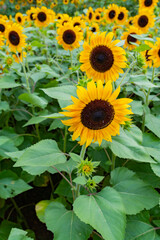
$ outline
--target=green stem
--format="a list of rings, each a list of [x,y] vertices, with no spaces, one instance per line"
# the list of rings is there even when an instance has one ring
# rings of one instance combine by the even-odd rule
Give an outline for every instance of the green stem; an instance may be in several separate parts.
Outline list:
[[[31,93],[30,89],[29,80],[29,79],[27,75],[24,63],[23,50],[22,52],[22,57],[23,61],[21,62],[23,70],[25,76],[27,87],[28,94],[29,93]]]
[[[21,211],[18,206],[16,202],[12,197],[11,200],[17,212],[23,221],[25,225],[26,229],[29,229],[29,227],[27,222]]]
[[[68,130],[67,132],[68,127],[66,125],[65,127],[65,131],[64,140],[63,151],[65,154],[66,150],[67,140]]]
[[[146,98],[146,103],[147,107],[149,103],[149,97],[151,89],[152,88],[149,88]],[[153,83],[154,79],[155,68],[153,66],[152,75],[151,83]]]
[[[136,63],[135,61],[133,62],[132,62],[127,70],[124,75],[122,79],[121,80],[121,81],[118,86],[120,86],[124,80],[126,76],[130,70]]]
[[[115,163],[116,157],[112,152],[112,170],[116,169],[115,168]]]
[[[72,51],[70,51],[70,55],[71,63],[71,69],[73,66],[73,62],[72,55]]]

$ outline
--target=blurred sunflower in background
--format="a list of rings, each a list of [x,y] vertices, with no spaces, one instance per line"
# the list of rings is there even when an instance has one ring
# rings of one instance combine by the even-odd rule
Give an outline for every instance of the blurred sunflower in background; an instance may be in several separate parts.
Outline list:
[[[93,21],[94,17],[94,12],[92,8],[93,7],[89,7],[87,12],[86,15],[86,21],[90,23],[91,22]]]
[[[140,33],[141,33],[139,29],[133,26],[132,26],[126,31],[128,32],[124,32],[121,38],[123,40],[125,40],[124,47],[125,48],[129,48],[127,49],[131,50],[137,47],[136,45],[132,44],[133,43],[139,44],[140,42],[132,35],[140,35]]]
[[[160,38],[157,38],[157,42],[156,43],[152,48],[152,49],[148,51],[149,59],[153,60],[153,67],[157,67],[156,68],[160,67]]]
[[[26,36],[24,35],[22,31],[23,29],[19,24],[13,23],[12,25],[7,27],[5,34],[6,39],[6,41],[7,39],[6,44],[9,45],[10,50],[14,52],[19,51],[17,52],[21,52],[23,47],[27,46],[26,45],[25,40]]]
[[[128,15],[128,10],[124,7],[119,7],[118,11],[119,10],[116,20],[116,22],[121,25],[122,25],[127,21]]]
[[[51,21],[51,15],[50,15],[48,10],[47,8],[43,6],[44,7],[39,8],[38,7],[33,15],[33,18],[35,18],[35,24],[36,26],[41,28],[43,27],[47,27]]]
[[[4,37],[1,33],[0,36],[0,49],[4,44]]]
[[[153,60],[151,59],[150,58],[151,55],[149,55],[149,50],[153,48],[154,45],[152,45],[154,44],[148,41],[145,41],[145,44],[149,46],[147,47],[151,48],[147,50],[141,52],[142,57],[143,56],[145,63],[144,68],[148,68],[147,67],[151,68],[153,64]]]
[[[79,42],[83,39],[83,34],[78,26],[74,27],[73,24],[74,23],[65,23],[64,26],[59,27],[57,30],[57,32],[58,36],[56,38],[58,42],[58,44],[62,45],[65,50],[72,50],[79,47],[80,46]]]
[[[6,21],[0,18],[0,34],[4,35],[6,30],[7,25]]]
[[[25,21],[25,18],[24,18],[22,13],[17,13],[15,16],[15,18],[16,22],[20,24],[21,25],[23,25]]]
[[[152,10],[153,11],[155,6],[157,5],[158,1],[159,0],[139,0],[139,9],[143,9],[143,8],[148,10],[151,11]]]
[[[80,17],[82,16],[75,16],[77,17],[73,17],[72,22],[74,27],[77,26],[81,28],[85,28],[86,26],[84,20]]]
[[[90,42],[85,42],[83,45],[84,50],[80,53],[80,61],[82,64],[80,68],[82,71],[86,72],[87,76],[90,80],[91,77],[94,81],[100,80],[108,82],[109,80],[114,81],[119,77],[119,73],[123,73],[122,67],[123,68],[127,67],[125,61],[127,60],[125,56],[125,50],[120,47],[116,46],[116,44],[120,41],[118,40],[112,41],[113,37],[113,33],[111,32],[106,35],[106,31],[102,33],[92,34],[90,38]]]
[[[140,13],[134,17],[133,22],[134,26],[138,28],[138,29],[142,31],[142,33],[147,33],[148,29],[154,26],[154,21],[155,15],[151,14],[153,13],[148,12],[148,10],[143,10],[141,11],[140,12]]]
[[[72,97],[73,104],[65,108],[64,107],[65,112],[60,112],[64,115],[71,118],[68,120],[62,120],[63,124],[69,126],[69,131],[74,132],[72,138],[73,141],[80,137],[80,145],[86,144],[86,147],[90,145],[92,141],[94,142],[98,141],[99,146],[104,138],[107,141],[112,141],[111,136],[119,135],[120,124],[125,124],[125,122],[131,120],[127,115],[133,112],[127,108],[131,107],[127,104],[133,100],[126,98],[116,99],[120,92],[120,86],[112,93],[112,85],[110,81],[103,87],[102,81],[97,81],[97,88],[95,83],[92,81],[87,84],[87,89],[81,86],[78,86],[77,93],[78,98]]]
[[[64,24],[72,21],[72,18],[67,14],[61,14],[57,16],[61,18],[58,19],[57,26],[59,27],[64,25]]]
[[[105,14],[105,18],[108,24],[109,23],[114,22],[117,17],[118,13],[118,6],[115,4],[110,4],[107,9]]]
[[[35,20],[35,16],[34,18],[33,16],[36,11],[36,8],[32,7],[30,8],[32,9],[27,10],[27,13],[26,11],[28,21],[32,21]]]

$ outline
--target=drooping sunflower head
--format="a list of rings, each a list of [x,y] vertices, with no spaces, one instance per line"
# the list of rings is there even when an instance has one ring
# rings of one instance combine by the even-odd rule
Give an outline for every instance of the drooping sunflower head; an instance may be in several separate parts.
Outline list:
[[[148,9],[149,11],[153,11],[155,6],[157,5],[158,0],[139,0],[139,5],[140,9]]]
[[[124,7],[119,7],[119,10],[116,20],[117,23],[122,25],[123,24],[125,23],[128,17],[128,10]]]
[[[143,10],[141,11],[140,12],[140,13],[134,17],[133,22],[134,26],[138,28],[143,32],[141,33],[147,33],[148,29],[154,26],[154,20],[155,16],[147,10]]]
[[[0,20],[0,34],[5,35],[6,27],[7,29],[7,24],[5,20],[1,19]]]
[[[42,6],[41,8],[37,8],[36,11],[37,12],[33,14],[33,18],[35,18],[35,24],[36,26],[41,28],[43,27],[47,27],[51,21],[51,15],[49,13],[48,9],[46,7]]]
[[[124,47],[129,49],[130,50],[134,49],[135,47],[136,49],[136,45],[134,45],[135,43],[138,44],[141,42],[137,41],[139,40],[135,38],[134,35],[140,35],[140,33],[141,33],[139,29],[133,26],[132,26],[126,31],[128,32],[124,32],[121,38],[123,40],[125,40]]]
[[[80,62],[83,63],[80,68],[81,68],[81,70],[86,72],[88,78],[91,79],[91,78],[95,81],[100,80],[104,82],[105,81],[110,81],[108,80],[115,81],[119,77],[119,73],[123,73],[122,67],[123,68],[127,67],[126,66],[125,60],[126,62],[125,51],[120,47],[116,46],[116,44],[120,41],[118,40],[112,41],[113,35],[112,31],[106,35],[106,31],[102,33],[92,34],[90,40],[90,42],[85,42],[83,45],[84,50],[80,53]]]
[[[72,23],[67,23],[57,29],[57,32],[58,36],[56,38],[59,44],[62,45],[65,50],[72,50],[79,47],[80,46],[79,43],[83,38],[83,34],[78,26],[75,27],[74,28]]]
[[[19,51],[17,52],[21,52],[23,47],[27,46],[26,45],[25,40],[26,36],[24,35],[22,30],[24,29],[18,24],[14,23],[13,24],[7,27],[5,34],[6,40],[7,38],[6,44],[9,45],[10,50],[14,52]]]
[[[120,124],[125,124],[126,121],[130,121],[130,118],[126,115],[132,114],[132,110],[126,109],[131,106],[127,105],[133,100],[126,98],[116,99],[120,91],[120,87],[112,93],[112,85],[110,81],[103,87],[102,81],[97,81],[97,88],[95,83],[92,81],[87,84],[87,89],[86,89],[78,85],[77,94],[78,98],[72,97],[73,104],[63,109],[68,110],[61,113],[70,118],[71,119],[62,121],[65,125],[70,126],[69,131],[73,132],[72,140],[76,140],[79,136],[80,138],[79,144],[82,145],[86,143],[86,147],[91,144],[92,140],[94,142],[98,141],[99,145],[100,145],[103,139],[107,141],[112,141],[111,136],[115,136],[115,135],[119,134]]]
[[[24,14],[18,13],[15,15],[15,19],[18,24],[23,25],[25,21],[25,19],[23,15]]]
[[[153,46],[151,50],[148,51],[149,59],[152,60],[153,60],[153,66],[157,68],[160,67],[160,38],[157,38],[157,42],[156,42],[155,46]]]
[[[116,20],[118,13],[118,6],[115,4],[110,4],[107,9],[105,15],[106,21],[109,23],[114,22]]]

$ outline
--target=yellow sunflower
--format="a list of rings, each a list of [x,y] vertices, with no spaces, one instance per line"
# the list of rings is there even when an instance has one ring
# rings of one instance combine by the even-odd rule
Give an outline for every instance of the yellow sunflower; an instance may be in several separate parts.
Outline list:
[[[73,23],[74,28],[76,26],[77,26],[81,28],[85,28],[86,27],[85,23],[82,19],[81,16],[76,16],[78,17],[73,17],[72,21]]]
[[[20,5],[18,4],[16,4],[15,7],[16,10],[20,10]]]
[[[133,26],[132,26],[126,31],[128,32],[124,32],[121,38],[123,40],[125,40],[124,47],[124,48],[128,48],[130,50],[134,49],[135,47],[136,49],[136,45],[132,44],[133,43],[139,44],[140,42],[134,37],[130,35],[140,35],[140,33],[141,33],[139,29]]]
[[[86,14],[86,19],[88,23],[89,21],[89,23],[93,21],[94,17],[94,12],[92,8],[93,7],[89,7],[89,8]]]
[[[149,55],[149,50],[144,50],[146,51],[142,51],[141,54],[143,57],[145,61],[146,66],[145,64],[144,68],[150,67],[148,68],[151,68],[153,64],[153,62],[151,58],[150,60],[151,55]],[[144,43],[150,47],[150,49],[152,49],[154,45],[152,45],[154,44],[148,41],[144,41],[146,42]]]
[[[65,23],[64,26],[59,27],[57,30],[57,32],[58,36],[56,38],[59,44],[62,45],[65,50],[72,50],[79,47],[80,46],[79,42],[83,39],[83,34],[78,26],[75,27],[74,28],[72,23]]]
[[[90,27],[91,28],[89,28],[92,33],[99,32],[99,25],[96,23],[92,23]]]
[[[16,51],[21,52],[22,48],[26,46],[25,40],[26,36],[24,35],[22,31],[23,29],[19,24],[13,23],[12,25],[7,27],[5,34],[6,40],[7,38],[6,44],[9,45],[11,51],[16,52]]]
[[[74,132],[71,140],[76,140],[80,135],[80,146],[86,143],[86,147],[91,144],[92,140],[94,142],[98,141],[99,146],[104,138],[107,141],[112,141],[111,136],[115,136],[115,135],[119,134],[120,124],[124,124],[132,119],[125,115],[132,114],[132,111],[126,108],[131,107],[127,104],[133,100],[126,98],[116,99],[120,92],[120,87],[118,88],[112,93],[112,85],[110,81],[105,84],[104,89],[101,81],[97,81],[97,88],[93,80],[87,84],[87,89],[83,88],[85,87],[78,86],[77,93],[78,98],[72,97],[73,104],[65,108],[64,107],[65,112],[60,112],[71,119],[67,120],[62,120],[63,124],[70,126],[69,131]]]
[[[56,17],[59,17],[57,25],[59,27],[65,24],[66,23],[71,22],[72,18],[67,14],[60,14]]]
[[[124,7],[119,7],[119,10],[116,20],[117,23],[123,25],[126,21],[128,17],[128,10]]]
[[[94,17],[94,21],[99,22],[102,20],[101,13],[97,12],[95,12]]]
[[[28,21],[32,21],[36,19],[33,17],[33,16],[36,11],[36,8],[32,7],[30,8],[32,9],[27,10],[26,15],[27,13]]]
[[[130,27],[133,26],[133,21],[134,17],[129,17],[129,18],[126,22],[126,24],[125,24],[128,29]]]
[[[15,16],[15,18],[16,22],[20,24],[21,25],[23,25],[25,21],[25,18],[24,18],[22,13],[17,13]]]
[[[157,38],[157,43],[156,41],[155,47],[154,45],[152,49],[148,51],[149,59],[153,60],[153,67],[157,67],[156,68],[160,67],[160,38]]]
[[[16,63],[17,62],[18,63],[23,62],[23,58],[25,58],[27,54],[24,50],[22,55],[22,52],[18,52],[17,54],[13,54],[13,57]]]
[[[29,4],[30,2],[30,4],[33,3],[33,0],[27,0]]]
[[[49,13],[48,9],[46,7],[42,6],[41,8],[37,8],[36,11],[37,12],[33,14],[33,18],[35,18],[35,24],[36,26],[41,28],[43,27],[47,27],[51,21],[51,15]]]
[[[150,11],[155,9],[154,8],[157,4],[158,0],[139,0],[139,8],[142,9],[146,9]]]
[[[142,10],[139,14],[134,17],[133,22],[134,26],[138,28],[144,33],[147,33],[149,28],[153,27],[154,25],[154,20],[155,16],[147,10]]]
[[[80,62],[83,63],[80,68],[81,70],[86,72],[88,78],[94,78],[92,79],[96,81],[98,80],[107,81],[112,80],[110,81],[115,81],[119,77],[119,73],[123,73],[122,67],[123,68],[127,67],[125,61],[127,60],[125,56],[125,50],[120,47],[116,46],[116,44],[120,41],[118,40],[112,41],[113,35],[112,31],[106,35],[106,31],[102,33],[92,34],[91,38],[90,39],[90,43],[86,42],[83,45],[84,50],[80,53]]]
[[[0,20],[0,34],[4,35],[7,27],[7,24],[5,20],[1,19]]]
[[[106,12],[105,17],[107,22],[110,23],[115,21],[117,17],[118,13],[119,9],[118,11],[118,6],[115,4],[110,4],[107,9]]]
[[[69,2],[69,0],[63,0],[63,4],[67,5]]]

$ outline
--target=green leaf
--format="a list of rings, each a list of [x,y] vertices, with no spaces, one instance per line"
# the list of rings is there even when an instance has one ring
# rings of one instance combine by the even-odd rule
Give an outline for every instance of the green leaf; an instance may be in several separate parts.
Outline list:
[[[72,181],[78,184],[85,185],[87,182],[87,178],[86,180],[85,176],[79,176],[77,177]]]
[[[81,156],[74,153],[70,153],[70,155],[74,162],[75,160],[76,163],[80,163],[82,159],[83,158],[79,157]]]
[[[0,88],[2,89],[4,89],[7,88],[5,89],[17,87],[21,85],[15,82],[15,78],[16,80],[15,76],[11,75],[5,75],[5,76],[0,78]]]
[[[145,126],[157,136],[160,138],[160,126],[159,128],[160,124],[160,118],[158,118],[151,114],[146,114],[145,120],[146,122],[145,121]]]
[[[34,239],[26,236],[27,234],[27,232],[20,229],[14,228],[13,228],[10,233],[8,240],[32,240]]]
[[[143,114],[143,108],[142,101],[138,101],[134,100],[134,101],[130,103],[130,104],[132,111],[134,114],[142,116]]]
[[[8,102],[4,101],[1,101],[0,104],[0,112],[3,111],[8,111],[10,109],[9,106]]]
[[[144,209],[150,209],[158,204],[159,200],[159,194],[148,184],[144,182],[140,179],[138,177],[133,171],[126,169],[128,168],[120,167],[122,168],[117,168],[111,172],[111,182],[113,185],[114,189],[116,189],[120,194],[122,198],[126,211],[127,214],[136,214]]]
[[[34,93],[24,93],[22,94],[18,97],[19,99],[31,104],[33,104],[33,105],[38,107],[45,108],[47,106],[48,102],[43,98],[38,96]]]
[[[88,239],[92,231],[92,228],[84,223],[80,221],[73,211],[69,211],[60,203],[54,202],[50,204],[49,205],[45,212],[45,220],[48,230],[52,231],[54,234],[54,238],[57,240],[77,240]]]
[[[146,44],[142,44],[140,45],[133,50],[135,51],[142,52],[140,51],[150,50],[150,47]]]
[[[102,191],[95,195],[86,196],[82,195],[78,197],[75,201],[73,205],[74,209],[74,211],[81,221],[85,222],[86,224],[90,224],[94,229],[100,233],[105,240],[124,240],[125,228],[125,220],[124,207],[120,196],[117,191],[112,188],[108,187],[107,187],[102,190]]]
[[[9,235],[12,228],[21,227],[16,223],[5,220],[3,220],[0,225],[0,240],[7,240]]]
[[[157,235],[155,229],[150,225],[144,222],[136,220],[130,220],[127,222],[126,233],[125,240],[160,240],[160,236]]]
[[[158,87],[160,86],[157,86],[152,83],[148,80],[146,75],[131,75],[129,79],[129,82],[137,85],[144,88],[149,88]]]
[[[35,208],[37,216],[41,222],[45,222],[44,215],[45,217],[45,211],[47,207],[52,201],[53,200],[43,200],[37,203]]]
[[[65,155],[60,151],[55,140],[49,140],[45,139],[47,140],[42,140],[39,142],[26,149],[24,152],[20,157],[14,166],[16,167],[19,166],[23,167],[25,166],[24,170],[34,175],[40,174],[48,169],[48,167],[62,163],[65,163],[66,159]]]
[[[30,186],[21,179],[19,179],[17,175],[11,171],[9,170],[3,170],[5,171],[0,172],[0,197],[4,199],[5,199],[16,196],[17,195],[32,188],[31,186]]]
[[[96,182],[94,183],[98,183],[97,184],[101,182],[104,178],[104,176],[94,176],[92,179]]]
[[[6,136],[0,136],[0,155],[1,157],[5,157],[7,156],[6,152],[14,152],[18,150],[15,146],[15,145],[14,141],[10,138]]]
[[[46,74],[45,73],[40,71],[41,72],[38,72],[31,74],[31,78],[32,78],[34,82],[38,82],[37,81],[42,79],[45,78]]]
[[[121,129],[120,131],[120,135],[118,136],[113,137],[111,144],[110,142],[110,147],[113,153],[117,156],[121,158],[128,159],[137,160],[135,161],[144,162],[155,163],[155,161],[150,157],[149,153],[147,153],[146,149],[142,145],[140,141],[140,140],[142,137],[142,133],[138,128],[134,126],[130,131],[130,132],[126,130]]]

